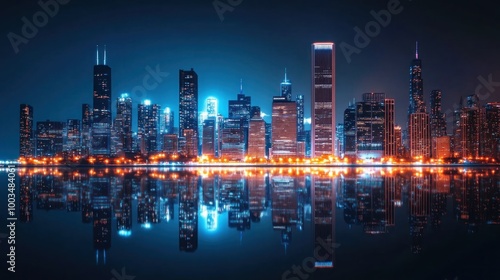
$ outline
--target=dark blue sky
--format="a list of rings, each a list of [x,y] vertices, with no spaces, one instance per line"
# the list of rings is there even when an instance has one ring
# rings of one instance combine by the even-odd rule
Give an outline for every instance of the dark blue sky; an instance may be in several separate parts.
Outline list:
[[[10,31],[22,37],[23,16],[33,23],[33,15],[43,10],[36,1],[12,1],[1,9],[3,39],[0,44],[2,60],[2,93],[0,130],[3,136],[0,148],[0,158],[14,158],[18,157],[19,103],[28,103],[34,107],[36,121],[48,119],[61,121],[71,118],[80,118],[82,103],[92,103],[92,68],[95,63],[95,46],[107,44],[107,63],[112,69],[112,89],[113,101],[121,92],[131,92],[135,87],[143,85],[143,78],[148,74],[147,67],[170,73],[144,96],[134,95],[134,120],[138,101],[148,98],[164,107],[172,107],[178,113],[178,70],[194,68],[199,76],[200,111],[205,97],[212,96],[219,98],[219,111],[227,116],[227,100],[234,99],[239,91],[240,78],[244,80],[244,93],[252,97],[252,105],[259,105],[265,113],[270,114],[273,94],[277,96],[285,67],[293,84],[293,94],[304,94],[306,98],[306,117],[310,117],[310,44],[316,41],[332,41],[336,43],[336,83],[337,123],[342,121],[342,112],[352,98],[360,99],[363,92],[384,92],[390,97],[396,98],[396,119],[398,124],[404,125],[408,102],[408,88],[409,66],[414,54],[415,40],[420,41],[420,57],[423,62],[423,71],[425,98],[426,103],[431,90],[439,88],[443,91],[443,111],[451,110],[460,97],[472,94],[480,83],[478,77],[500,81],[500,50],[498,6],[494,1],[438,1],[400,0],[402,11],[393,15],[389,24],[381,29],[358,54],[353,54],[348,62],[340,47],[343,42],[354,46],[355,26],[363,29],[373,18],[369,11],[387,9],[388,1],[355,1],[347,0],[281,1],[219,0],[224,3],[241,3],[223,14],[224,20],[220,19],[211,0],[154,1],[70,0],[66,5],[60,5],[58,12],[39,28],[37,34],[18,46],[20,52],[16,53],[7,36]],[[492,86],[489,92],[483,88],[483,102],[500,101],[500,87]]]

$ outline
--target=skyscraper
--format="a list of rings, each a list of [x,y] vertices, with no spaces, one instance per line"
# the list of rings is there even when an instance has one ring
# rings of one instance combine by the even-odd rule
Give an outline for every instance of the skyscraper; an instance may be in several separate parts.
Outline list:
[[[241,85],[240,92],[237,96],[237,100],[229,100],[228,105],[228,111],[230,119],[241,119],[242,121],[243,140],[245,145],[245,152],[248,147],[248,135],[249,121],[251,117],[251,97],[243,94],[243,89]]]
[[[394,127],[395,127],[395,99],[385,99],[384,101],[385,107],[384,112],[385,110],[384,129],[384,157],[392,157],[396,156],[396,143]]]
[[[81,122],[82,126],[81,131],[82,143],[81,141],[82,147],[82,155],[88,156],[90,154],[91,146],[91,138],[92,116],[92,110],[89,104],[82,104],[82,115]]]
[[[168,107],[166,107],[163,114],[163,132],[161,133],[168,134],[173,134],[174,132],[174,112]]]
[[[206,107],[207,117],[209,118],[213,118],[215,119],[218,113],[218,101],[217,99],[213,97],[210,97],[206,99]]]
[[[34,156],[34,150],[33,127],[33,107],[27,104],[21,104],[20,107],[20,148],[19,153],[20,157],[29,157]]]
[[[410,155],[412,159],[425,159],[431,156],[430,149],[431,151],[430,129],[429,114],[425,113],[415,113],[410,115],[409,131]]]
[[[467,105],[462,111],[460,119],[460,123],[462,135],[462,157],[471,158],[475,158],[479,157],[480,153],[481,133],[482,122],[484,121],[481,117],[481,109],[478,102],[478,95],[469,95],[467,98]]]
[[[318,157],[324,155],[334,155],[335,151],[335,128],[336,124],[335,117],[335,52],[334,43],[314,43],[312,46],[312,73],[311,120],[311,157]]]
[[[445,115],[442,111],[441,98],[442,100],[442,94],[441,90],[432,90],[430,97],[430,111],[431,133],[431,137],[438,137],[446,135],[446,126]]]
[[[111,101],[111,68],[106,65],[106,50],[104,50],[104,63],[100,65],[97,49],[97,63],[94,67],[93,90],[93,106],[92,137],[92,154],[99,155],[109,156],[111,152],[111,128],[112,124]]]
[[[65,132],[66,138],[65,136],[64,151],[65,151],[74,156],[76,155],[80,155],[81,141],[81,124],[79,119],[68,119],[66,123]]]
[[[158,129],[159,119],[160,105],[156,104],[151,104],[150,100],[145,100],[143,103],[138,105],[138,140],[141,153],[148,154],[157,151],[157,147]]]
[[[385,114],[385,107],[384,103],[385,97],[385,93],[365,93],[363,96],[363,101],[356,104],[356,150],[357,158],[364,159],[382,159],[384,152],[384,136]]]
[[[215,157],[215,137],[216,123],[215,118],[210,118],[212,119],[208,119],[203,122],[202,139],[202,154],[205,156]]]
[[[482,155],[488,157],[490,156],[496,159],[500,159],[500,102],[492,102],[485,105],[485,115],[483,144]]]
[[[285,157],[293,157],[297,156],[297,110],[295,102],[286,100],[286,97],[281,96],[279,97],[274,97],[272,105],[272,158]]]
[[[287,101],[292,101],[292,85],[290,81],[290,80],[287,79],[287,72],[285,68],[285,76],[283,81],[281,82],[280,86],[280,90],[281,96],[286,98]]]
[[[423,93],[422,65],[422,61],[419,59],[418,48],[418,43],[417,41],[416,46],[415,60],[413,58],[410,68],[409,94],[409,100],[408,119],[412,113],[421,113],[426,112]]]
[[[301,142],[305,142],[305,135],[304,130],[305,132],[304,121],[304,95],[298,95],[296,96],[297,116],[297,141]]]
[[[119,143],[121,147],[122,152],[133,152],[132,133],[132,99],[126,94],[122,94],[117,101],[117,111],[114,128],[117,134]]]
[[[264,120],[259,116],[254,116],[250,121],[249,130],[248,149],[247,156],[252,158],[256,158],[258,159],[266,157],[266,125]]]
[[[189,140],[194,143],[187,143],[188,145],[196,148],[196,153],[197,155],[198,139],[198,75],[191,67],[191,70],[179,70],[179,136],[184,138],[186,128],[193,131],[188,133],[190,135],[194,133],[193,137],[189,137]]]
[[[47,120],[37,122],[36,129],[36,156],[55,156],[59,154],[63,151],[63,136],[64,122],[60,122]]]
[[[344,142],[343,146],[344,150],[344,156],[351,159],[355,159],[356,157],[356,106],[354,102],[349,104],[348,108],[345,109],[344,114]]]

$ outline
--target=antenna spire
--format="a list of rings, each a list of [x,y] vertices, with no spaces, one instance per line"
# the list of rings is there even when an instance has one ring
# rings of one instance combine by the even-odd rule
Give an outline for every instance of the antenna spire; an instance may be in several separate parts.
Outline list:
[[[287,77],[287,68],[285,68],[285,78],[284,82],[288,82]]]
[[[240,79],[240,93],[243,94],[243,79]]]
[[[104,45],[104,65],[106,65],[106,45]]]
[[[96,49],[96,65],[99,65],[99,48],[97,44]]]
[[[416,59],[419,59],[418,48],[418,41],[416,41]]]

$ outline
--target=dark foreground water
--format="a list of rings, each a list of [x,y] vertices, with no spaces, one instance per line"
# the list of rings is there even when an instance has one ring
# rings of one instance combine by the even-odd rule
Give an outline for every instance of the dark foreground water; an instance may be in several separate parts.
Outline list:
[[[237,169],[233,168],[197,169],[32,169],[18,170],[16,183],[15,273],[8,272],[7,255],[10,251],[7,215],[7,174],[4,169],[0,174],[1,216],[0,243],[3,279],[96,279],[119,280],[168,279],[484,279],[496,279],[500,273],[500,172],[497,168],[399,168]]]

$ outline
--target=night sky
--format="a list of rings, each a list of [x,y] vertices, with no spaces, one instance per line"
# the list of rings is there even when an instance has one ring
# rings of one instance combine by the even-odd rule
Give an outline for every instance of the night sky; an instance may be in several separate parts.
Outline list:
[[[428,104],[430,91],[437,88],[443,90],[443,111],[451,109],[461,96],[472,95],[480,83],[478,76],[500,82],[500,20],[496,1],[414,1],[400,0],[400,13],[392,15],[390,23],[383,27],[358,54],[353,54],[349,64],[340,47],[342,42],[354,46],[355,26],[363,29],[373,18],[369,11],[385,10],[391,1],[313,0],[276,1],[224,0],[219,2],[237,4],[220,18],[211,0],[199,1],[190,0],[166,1],[58,0],[65,5],[59,5],[59,11],[38,29],[37,34],[18,45],[19,51],[15,52],[9,40],[9,31],[22,37],[23,17],[32,23],[34,14],[43,10],[36,1],[10,1],[1,8],[0,15],[2,19],[1,34],[2,78],[0,82],[2,93],[0,130],[3,137],[0,147],[0,158],[17,159],[19,151],[19,104],[24,103],[34,106],[35,122],[48,119],[58,121],[81,117],[81,103],[92,103],[92,73],[95,62],[96,45],[107,45],[107,63],[112,69],[112,86],[113,106],[120,93],[129,92],[142,84],[148,68],[170,73],[144,95],[132,94],[135,124],[137,103],[146,98],[165,107],[171,107],[176,113],[176,124],[178,119],[178,70],[194,68],[199,76],[199,110],[204,109],[204,100],[211,95],[219,99],[219,112],[227,116],[227,101],[236,98],[242,78],[244,94],[252,96],[252,105],[259,105],[264,113],[271,114],[272,95],[279,95],[279,85],[283,78],[285,66],[293,85],[293,95],[302,94],[306,96],[306,117],[310,117],[310,44],[317,41],[331,41],[336,43],[336,122],[343,122],[342,113],[352,98],[360,99],[363,92],[385,92],[387,96],[396,99],[396,122],[404,126],[409,100],[409,66],[415,54],[415,40],[419,41],[423,70],[425,100]],[[483,97],[482,103],[500,100],[500,86],[492,85],[489,91],[484,86],[481,92]]]

